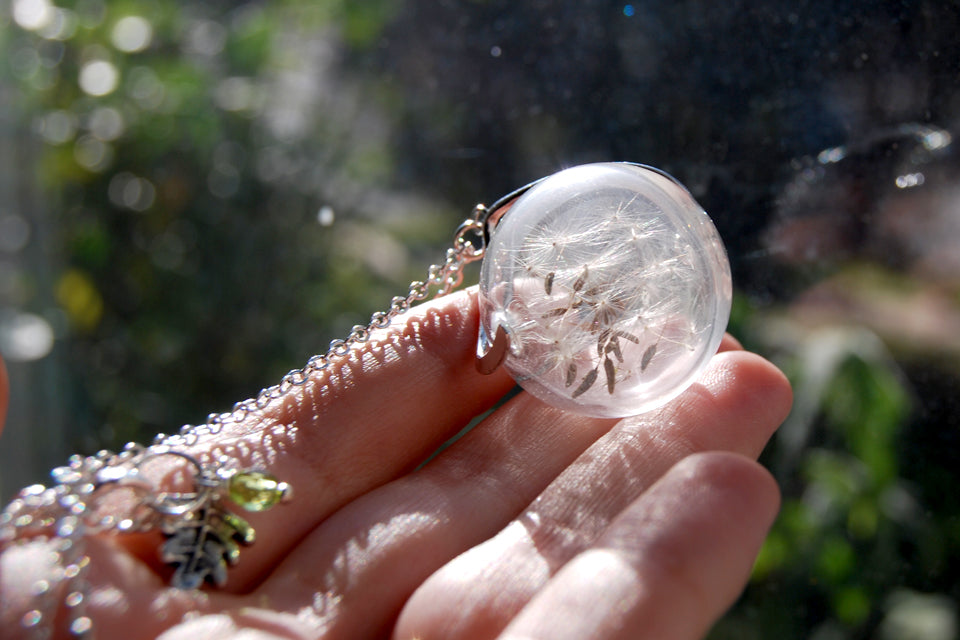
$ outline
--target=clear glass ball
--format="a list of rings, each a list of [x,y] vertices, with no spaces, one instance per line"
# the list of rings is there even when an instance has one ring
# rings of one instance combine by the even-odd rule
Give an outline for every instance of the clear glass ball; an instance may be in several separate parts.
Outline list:
[[[510,342],[503,364],[523,388],[553,406],[596,417],[622,417],[644,413],[674,398],[697,378],[720,345],[729,317],[732,292],[730,268],[722,241],[708,216],[679,182],[656,169],[628,163],[597,163],[567,169],[538,182],[515,201],[497,222],[483,259],[480,280],[481,322],[479,353],[488,352],[500,327]]]

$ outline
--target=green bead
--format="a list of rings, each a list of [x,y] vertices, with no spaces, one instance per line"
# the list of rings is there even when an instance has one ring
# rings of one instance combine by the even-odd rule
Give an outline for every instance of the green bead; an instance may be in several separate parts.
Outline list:
[[[284,496],[287,491],[287,485],[278,481],[275,477],[265,473],[256,471],[242,471],[232,476],[229,481],[229,496],[232,501],[241,507],[249,511],[264,511],[276,505]]]

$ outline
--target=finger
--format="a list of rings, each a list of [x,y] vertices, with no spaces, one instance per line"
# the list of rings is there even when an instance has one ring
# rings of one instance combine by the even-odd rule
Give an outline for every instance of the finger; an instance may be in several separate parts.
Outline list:
[[[151,618],[160,612],[150,610],[150,601],[144,601],[138,580],[130,578],[138,571],[148,573],[154,584],[159,579],[127,554],[120,554],[109,550],[109,543],[93,538],[83,543],[78,541],[65,548],[62,540],[38,538],[6,546],[0,556],[0,620],[5,638],[43,638],[48,630],[53,637],[72,637],[67,631],[73,617],[90,616],[96,620],[96,632],[103,637],[137,638],[137,634],[130,633],[131,621],[127,618],[125,626],[112,624],[116,616],[109,615],[119,608],[126,609],[132,604],[139,605],[136,628],[151,629]],[[88,580],[95,583],[95,587],[79,593],[80,599],[72,602],[70,610],[63,604],[67,594],[77,589],[79,582]],[[75,580],[67,579],[64,574],[68,564],[74,572],[80,567],[86,567]],[[124,580],[116,580],[117,568],[122,565]]]
[[[155,640],[315,640],[316,636],[310,629],[298,621],[295,617],[252,607],[246,607],[235,611],[192,617],[158,636]]]
[[[717,352],[733,351],[738,350],[743,350],[742,344],[734,337],[730,333],[725,333]]]
[[[504,395],[514,383],[503,370],[486,377],[477,373],[474,365],[478,310],[475,290],[456,293],[417,307],[397,318],[389,329],[376,332],[371,339],[325,369],[312,374],[304,386],[292,389],[284,398],[236,423],[228,421],[218,433],[204,436],[189,451],[212,464],[224,456],[232,466],[265,468],[293,486],[296,496],[292,504],[248,517],[262,542],[242,552],[239,565],[231,570],[229,590],[244,590],[280,560],[297,541],[331,513],[354,498],[414,468],[448,438]]]
[[[73,621],[80,617],[89,617],[93,622],[91,637],[143,640],[162,638],[169,640],[219,640],[259,638],[282,638],[286,640],[304,640],[317,637],[316,631],[299,619],[297,614],[270,610],[257,594],[237,595],[218,590],[184,590],[168,587],[161,578],[118,546],[118,537],[91,537],[65,550],[61,541],[37,538],[5,548],[0,559],[0,637],[27,640],[43,637],[48,629],[54,638],[78,637],[68,631]],[[65,579],[63,570],[69,561],[74,567],[84,567],[73,582]],[[38,628],[23,623],[34,615],[31,611],[39,605],[42,617]],[[81,591],[74,591],[84,583]]]
[[[496,536],[453,560],[425,582],[408,602],[399,623],[397,637],[456,637],[493,638],[564,563],[594,542],[612,519],[678,461],[697,451],[724,450],[755,457],[789,410],[791,396],[788,382],[773,365],[752,353],[737,351],[715,355],[703,378],[660,411],[622,421],[593,445],[567,469],[518,518]],[[438,617],[438,611],[456,611],[455,617]],[[434,631],[433,635],[423,633],[426,628]]]
[[[609,428],[613,421],[598,421],[559,412],[522,393],[419,473],[377,490],[330,518],[318,532],[310,536],[252,600],[242,607],[223,593],[209,593],[209,600],[184,604],[168,598],[153,584],[128,585],[113,591],[121,593],[156,593],[167,601],[160,618],[153,620],[155,630],[179,618],[178,611],[230,611],[233,619],[239,609],[249,612],[249,605],[277,608],[286,621],[304,625],[309,611],[313,631],[341,632],[348,637],[361,637],[393,620],[404,599],[423,578],[446,560],[498,530],[595,439]],[[125,623],[121,612],[113,616],[119,625]],[[98,617],[107,618],[108,612],[98,612]]]
[[[626,509],[591,548],[575,557],[538,593],[500,637],[505,640],[604,638],[610,640],[622,639],[693,640],[703,637],[715,620],[733,603],[747,581],[752,564],[777,511],[780,493],[768,471],[747,458],[725,453],[709,453],[691,456],[674,467],[646,493]]]
[[[380,637],[386,635],[410,593],[435,570],[461,552],[494,534],[513,518],[569,464],[617,421],[609,419],[588,418],[553,408],[522,392],[421,470],[362,497],[335,514],[307,538],[262,585],[261,598],[286,611],[299,611],[302,619],[309,613],[315,628],[336,637]]]

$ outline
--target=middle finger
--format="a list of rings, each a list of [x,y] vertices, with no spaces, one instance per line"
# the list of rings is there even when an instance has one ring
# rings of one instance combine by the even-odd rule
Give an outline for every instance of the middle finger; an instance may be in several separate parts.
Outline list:
[[[621,511],[678,461],[696,451],[725,450],[756,457],[777,425],[782,421],[790,407],[790,385],[774,366],[757,356],[743,352],[720,354],[713,359],[707,373],[697,383],[660,411],[622,421],[574,462],[517,519],[491,539],[456,558],[432,576],[410,599],[400,620],[396,637],[461,637],[480,638],[496,636],[510,620],[567,560],[589,546]],[[429,628],[434,634],[423,634]]]

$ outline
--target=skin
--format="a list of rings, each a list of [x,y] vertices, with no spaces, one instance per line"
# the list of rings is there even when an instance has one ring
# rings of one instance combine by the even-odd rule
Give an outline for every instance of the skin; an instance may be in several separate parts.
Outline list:
[[[525,638],[627,638],[692,639],[702,637],[738,596],[779,505],[779,492],[770,474],[754,461],[791,406],[790,384],[772,364],[744,350],[729,336],[701,379],[663,409],[621,421],[564,414],[521,392],[420,469],[422,462],[475,415],[491,408],[514,384],[503,370],[485,377],[475,372],[476,292],[468,290],[419,306],[363,346],[263,412],[201,440],[190,452],[199,457],[226,456],[235,466],[265,468],[295,487],[294,501],[267,512],[242,514],[257,530],[257,544],[243,549],[225,588],[182,593],[164,585],[171,571],[156,560],[160,534],[106,535],[88,539],[90,594],[86,603],[98,636],[173,640],[289,638]],[[17,636],[20,617],[29,607],[31,586],[48,571],[45,541],[38,539],[5,550],[0,557],[0,628]],[[184,475],[171,467],[165,481],[174,483]]]

